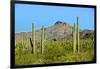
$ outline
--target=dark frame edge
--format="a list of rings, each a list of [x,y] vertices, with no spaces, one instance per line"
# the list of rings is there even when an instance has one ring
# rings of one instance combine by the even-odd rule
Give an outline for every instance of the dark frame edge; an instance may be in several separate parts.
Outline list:
[[[26,68],[39,67],[49,67],[50,66],[51,67],[56,66],[60,66],[71,65],[75,65],[88,64],[95,64],[97,62],[95,61],[90,61],[88,62],[77,62],[65,63],[60,63],[48,64],[42,64],[38,65],[40,64],[36,65],[27,65],[15,66],[15,68]]]
[[[14,20],[15,22],[14,15],[15,10],[14,12],[15,6],[14,1],[10,1],[10,46],[11,44],[10,49],[10,67],[11,69],[15,68],[15,62],[14,49],[14,45],[13,47],[14,43]]]
[[[88,7],[91,8],[95,8],[97,6],[93,5],[89,5],[79,4],[71,4],[63,3],[59,3],[55,2],[57,3],[51,2],[46,2],[34,1],[19,1],[15,0],[14,2],[20,4],[33,4],[34,3],[35,4],[44,5],[57,6],[66,6],[66,5],[70,7],[86,7],[84,8]]]
[[[95,59],[94,59],[96,64],[97,60],[97,6],[94,7],[95,11],[94,9],[94,14],[95,22],[94,20],[95,26],[94,25],[95,29],[95,37],[94,35],[95,39],[95,43],[94,46],[95,44],[94,50],[95,48],[94,54],[95,52]]]

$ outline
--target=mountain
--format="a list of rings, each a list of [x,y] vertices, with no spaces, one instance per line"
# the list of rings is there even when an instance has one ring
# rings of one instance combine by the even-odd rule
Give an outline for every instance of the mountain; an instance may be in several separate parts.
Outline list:
[[[81,38],[93,38],[94,36],[94,32],[95,31],[86,29],[80,32]]]
[[[64,39],[65,40],[70,39],[70,37],[72,34],[71,35],[72,31],[72,25],[71,27],[68,23],[60,21],[56,21],[58,22],[55,22],[55,24],[46,28],[45,27],[45,32],[48,40],[60,40]],[[33,37],[31,37],[32,33],[30,32],[21,32],[19,33],[15,33],[15,39],[20,39],[18,40],[24,39],[28,39]],[[94,33],[92,30],[80,30],[80,34],[82,38],[86,37],[90,37],[90,34],[92,38]],[[40,29],[36,30],[35,31],[35,38],[36,40],[40,40]]]
[[[67,23],[59,21],[57,21],[54,25],[47,28],[46,30],[49,41],[50,40],[54,39],[59,40],[69,36],[71,33],[72,27]]]

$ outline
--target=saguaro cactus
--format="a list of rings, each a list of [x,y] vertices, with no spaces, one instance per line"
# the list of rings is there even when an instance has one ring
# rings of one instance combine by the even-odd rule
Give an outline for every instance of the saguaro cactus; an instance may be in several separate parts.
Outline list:
[[[46,33],[44,29],[44,41],[48,40],[47,39],[47,31]]]
[[[73,40],[73,51],[76,52],[76,27],[74,22],[74,27],[72,28],[73,34],[73,38],[72,36]]]
[[[44,30],[44,26],[42,26],[41,31],[41,52],[42,56],[44,52],[44,43],[45,35]]]
[[[79,17],[77,17],[77,25],[76,27],[74,22],[74,28],[72,28],[72,38],[73,50],[75,53],[76,51],[79,52],[80,51],[79,40],[80,40],[79,37]]]
[[[23,45],[22,49],[24,52],[25,43],[24,39],[25,41],[25,36],[23,31],[22,36],[22,47]]]
[[[76,35],[77,39],[77,47],[78,53],[80,51],[79,40],[79,17],[77,17],[77,37]]]
[[[73,53],[74,51],[74,27],[73,25],[71,32],[72,30],[72,43]]]
[[[34,23],[32,23],[32,37],[33,49],[34,50],[33,52],[35,55],[36,50],[35,52],[35,34]]]

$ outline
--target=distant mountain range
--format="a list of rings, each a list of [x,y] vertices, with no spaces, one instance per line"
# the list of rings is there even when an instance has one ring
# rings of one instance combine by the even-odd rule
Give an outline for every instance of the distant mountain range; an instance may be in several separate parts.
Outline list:
[[[67,40],[68,38],[69,40],[72,34],[72,25],[71,27],[68,23],[60,21],[57,21],[55,24],[49,27],[45,28],[46,35],[48,40],[59,40],[66,39]],[[94,31],[92,30],[87,29],[83,30],[80,30],[80,34],[81,38],[93,38],[94,35]],[[20,40],[23,39],[27,39],[31,38],[32,32],[22,32],[18,33],[15,33],[15,38]],[[36,30],[35,31],[35,36],[36,40],[39,40],[40,38],[40,29]]]

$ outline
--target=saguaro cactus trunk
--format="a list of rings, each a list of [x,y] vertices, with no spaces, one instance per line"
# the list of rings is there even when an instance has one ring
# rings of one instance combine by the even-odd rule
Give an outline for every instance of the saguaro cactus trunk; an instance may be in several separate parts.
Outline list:
[[[80,51],[79,40],[79,17],[77,17],[77,37],[76,35],[77,39],[77,47],[78,53]]]
[[[76,52],[76,27],[74,22],[74,26],[72,30],[73,32],[73,38],[72,36],[73,40],[73,44],[72,42],[73,46],[73,52]]]
[[[73,26],[71,32],[72,30],[72,46],[74,52],[74,28]]]
[[[44,29],[44,41],[48,40],[47,39],[47,31],[46,33]]]
[[[36,51],[35,50],[35,34],[34,23],[32,23],[32,37],[33,49],[33,50],[34,55]]]
[[[25,43],[24,39],[25,41],[25,36],[23,31],[22,36],[22,47],[23,45],[22,49],[24,52]]]
[[[45,35],[44,30],[44,26],[42,26],[41,31],[41,53],[43,56],[44,50],[44,40],[45,36],[43,35]]]

